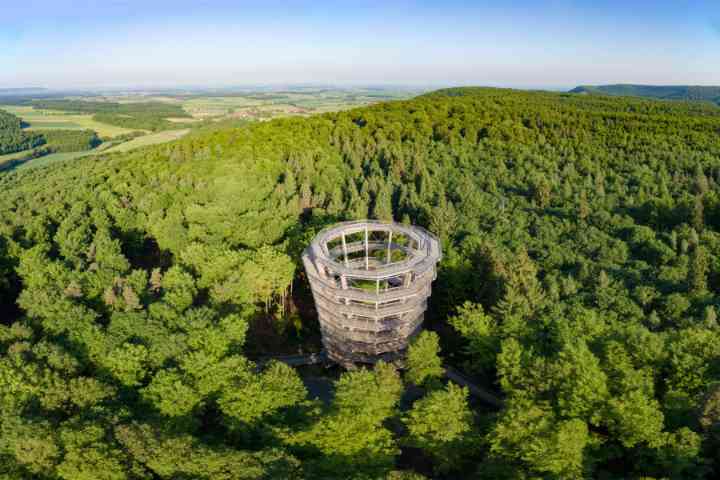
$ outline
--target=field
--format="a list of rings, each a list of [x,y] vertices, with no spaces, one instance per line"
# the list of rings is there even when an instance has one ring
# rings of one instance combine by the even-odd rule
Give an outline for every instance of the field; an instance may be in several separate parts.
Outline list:
[[[92,115],[86,114],[71,114],[58,111],[36,110],[29,106],[0,106],[0,108],[21,118],[24,122],[29,123],[29,130],[52,129],[64,129],[79,130],[88,129],[96,131],[99,136],[104,137],[111,137],[129,133],[133,130],[105,124],[93,120]]]
[[[115,145],[109,141],[91,152],[58,153],[32,159],[33,149],[0,157],[0,170],[33,168],[60,161],[74,159],[89,155],[124,152],[143,147],[173,141],[185,135],[198,124],[208,121],[243,120],[267,120],[278,117],[305,116],[360,107],[386,100],[411,98],[421,92],[417,89],[331,88],[292,87],[284,90],[268,88],[183,92],[157,92],[150,94],[122,93],[77,97],[67,96],[65,100],[120,103],[124,104],[154,102],[161,102],[181,107],[192,116],[188,118],[170,117],[166,119],[184,129],[178,130],[166,130],[149,134]],[[140,128],[125,128],[95,121],[92,114],[81,114],[57,110],[37,109],[28,105],[0,106],[0,108],[21,118],[29,130],[82,130],[87,129],[94,130],[101,137],[115,137],[140,130]]]
[[[27,156],[28,154],[32,152],[32,150],[27,150],[19,152],[18,152],[2,155],[0,155],[0,166],[5,163],[11,161],[23,158]]]
[[[11,169],[15,165],[20,162],[23,162],[27,158],[31,156],[34,150],[24,150],[26,151],[17,152],[9,154],[4,155],[0,155],[0,172]]]
[[[193,118],[167,118],[170,122],[187,124],[189,128],[194,123],[204,120],[236,119],[263,120],[279,117],[304,116],[365,106],[376,102],[397,99],[408,99],[422,92],[418,89],[329,88],[294,87],[285,90],[269,89],[255,89],[212,91],[199,91],[183,93],[165,93],[141,94],[135,93],[78,97],[66,97],[65,100],[81,100],[127,104],[141,102],[161,102],[182,107]],[[95,121],[92,114],[79,114],[57,110],[36,109],[30,106],[0,106],[0,108],[16,115],[29,125],[29,130],[52,129],[92,129],[101,137],[113,137],[141,129],[125,128]],[[156,143],[153,138],[150,143]]]
[[[286,116],[302,116],[333,111],[339,111],[367,105],[385,100],[410,98],[419,92],[408,90],[386,90],[378,91],[363,89],[303,89],[298,90],[239,93],[227,96],[198,95],[187,98],[176,97],[182,102],[183,108],[196,118],[220,117],[251,118],[262,119]]]
[[[81,158],[86,156],[103,154],[104,153],[114,153],[125,152],[142,147],[164,143],[179,139],[190,131],[187,129],[182,130],[175,130],[146,135],[118,145],[113,147],[107,148],[104,144],[94,150],[88,151],[61,153],[56,153],[34,158],[29,158],[34,150],[28,150],[11,154],[0,156],[0,172],[4,170],[21,170],[42,167],[53,163]]]
[[[254,89],[194,92],[180,94],[170,93],[147,95],[134,94],[96,97],[92,99],[122,103],[143,102],[163,102],[181,105],[195,119],[212,119],[228,118],[265,119],[288,116],[308,116],[313,114],[350,109],[388,100],[407,99],[421,93],[421,89],[325,88],[292,87],[285,90],[271,89]],[[191,123],[192,119],[170,119],[174,122]]]
[[[56,153],[36,158],[22,163],[14,168],[16,170],[22,170],[36,168],[46,166],[58,162],[77,159],[83,157],[96,154],[94,151],[85,151],[81,152]]]
[[[172,141],[180,138],[189,132],[189,129],[184,129],[182,130],[172,130],[160,132],[139,137],[106,150],[102,153],[109,153],[124,152],[138,148]]]

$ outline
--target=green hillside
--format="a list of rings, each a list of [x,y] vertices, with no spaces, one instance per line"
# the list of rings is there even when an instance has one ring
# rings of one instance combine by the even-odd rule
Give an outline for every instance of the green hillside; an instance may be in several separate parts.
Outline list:
[[[616,84],[612,85],[586,86],[579,86],[570,91],[570,93],[602,94],[606,95],[629,96],[647,97],[668,100],[705,101],[720,104],[720,87],[714,86],[658,86],[626,84]]]
[[[0,175],[0,475],[1,479],[423,479],[717,478],[720,436],[720,110],[704,104],[463,87],[344,112],[193,131],[178,141],[122,153],[98,155]],[[260,369],[252,360],[268,354],[319,350],[317,323],[298,255],[317,231],[332,222],[368,217],[409,222],[427,227],[441,238],[444,252],[427,317],[429,330],[413,347],[407,372],[382,364],[371,370],[306,372],[273,362]],[[442,358],[504,397],[504,407],[496,412],[469,399],[467,390],[443,383],[437,370],[438,339]],[[327,402],[313,399],[302,380],[305,375],[329,377],[335,392]]]

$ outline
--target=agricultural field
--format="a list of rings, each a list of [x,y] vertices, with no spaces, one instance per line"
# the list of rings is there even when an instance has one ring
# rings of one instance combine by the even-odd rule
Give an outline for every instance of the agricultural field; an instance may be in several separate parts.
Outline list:
[[[112,137],[132,132],[134,130],[111,125],[95,121],[92,114],[73,114],[60,111],[40,110],[35,109],[31,106],[0,106],[0,108],[21,118],[25,123],[29,124],[28,130],[46,130],[53,129],[76,130],[84,130],[88,129],[93,130],[101,137]]]
[[[172,130],[155,133],[142,136],[110,148],[101,153],[109,153],[124,152],[138,148],[172,141],[181,138],[191,130],[187,129],[181,130]]]
[[[24,162],[14,167],[14,170],[24,170],[42,167],[55,163],[64,161],[73,160],[88,156],[95,155],[96,151],[83,151],[81,152],[71,152],[55,153],[32,159]]]
[[[291,116],[305,116],[360,107],[387,100],[407,99],[423,92],[419,89],[322,88],[308,88],[296,87],[285,90],[257,89],[171,93],[164,92],[146,93],[108,94],[59,98],[50,103],[62,100],[70,104],[84,101],[97,104],[118,104],[124,107],[133,104],[143,104],[148,105],[162,103],[179,107],[178,113],[187,112],[188,116],[177,115],[167,117],[168,124],[162,130],[172,129],[170,124],[186,124],[189,128],[203,120],[237,119],[260,120]],[[121,121],[117,126],[97,121],[91,113],[66,112],[58,108],[48,109],[38,108],[28,105],[0,105],[0,108],[19,117],[29,125],[28,130],[67,129],[92,129],[101,137],[113,137],[144,129],[141,124],[133,128],[131,121],[125,126]],[[36,101],[29,96],[28,101]]]
[[[380,101],[396,99],[406,99],[416,95],[421,91],[407,90],[332,89],[297,89],[299,90],[235,93],[225,96],[214,96],[209,94],[175,98],[182,102],[183,108],[195,118],[226,117],[256,119],[263,119],[288,116],[303,116],[334,111],[340,111],[372,104]]]
[[[422,93],[422,89],[324,88],[291,87],[285,90],[269,89],[254,89],[173,93],[110,95],[92,97],[92,101],[103,101],[119,103],[158,102],[180,105],[193,118],[168,118],[171,122],[190,123],[197,120],[226,118],[265,119],[289,116],[303,116],[360,107],[387,100],[407,99]]]
[[[278,117],[305,116],[360,107],[392,99],[407,99],[419,94],[421,90],[401,89],[343,88],[322,88],[295,87],[284,90],[265,88],[234,90],[182,92],[122,93],[59,97],[49,100],[39,100],[29,96],[25,98],[25,104],[0,105],[0,109],[19,117],[28,131],[80,130],[94,130],[99,137],[105,137],[107,141],[91,151],[54,153],[49,154],[31,149],[0,156],[0,170],[35,168],[57,162],[103,153],[118,153],[177,140],[192,130],[210,124],[219,126],[231,123],[267,120]],[[104,111],[104,104],[111,108],[113,104],[123,112],[131,112],[134,116],[116,112],[112,117],[118,125],[112,125],[96,120]],[[138,132],[146,134],[130,140],[120,137]],[[165,115],[155,115],[160,109]],[[62,109],[67,104],[68,112]],[[161,108],[163,103],[169,108]],[[148,119],[158,121],[148,123]]]
[[[0,155],[0,172],[9,169],[13,165],[22,162],[31,157],[33,153],[36,149],[32,149],[3,155]],[[39,149],[43,147],[38,147]]]

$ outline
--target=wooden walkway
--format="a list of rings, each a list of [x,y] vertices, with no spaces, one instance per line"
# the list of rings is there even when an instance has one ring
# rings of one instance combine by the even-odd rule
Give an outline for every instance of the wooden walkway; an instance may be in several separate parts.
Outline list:
[[[452,367],[445,367],[445,377],[449,380],[461,386],[468,388],[469,393],[479,400],[490,406],[500,409],[503,405],[503,401],[496,393],[480,387],[473,382],[471,378],[462,373]],[[256,360],[256,364],[261,367],[271,360],[279,361],[293,367],[326,363],[330,361],[325,352],[310,354],[266,357]]]

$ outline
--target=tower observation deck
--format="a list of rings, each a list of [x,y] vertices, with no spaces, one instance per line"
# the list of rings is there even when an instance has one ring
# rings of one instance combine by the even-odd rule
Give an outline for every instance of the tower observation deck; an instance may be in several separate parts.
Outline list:
[[[374,363],[379,360],[394,361],[402,356],[410,341],[421,329],[432,282],[436,277],[436,265],[442,257],[439,241],[433,234],[419,227],[369,220],[339,223],[320,232],[303,253],[303,261],[311,287],[320,322],[323,344],[329,358],[341,364]]]

